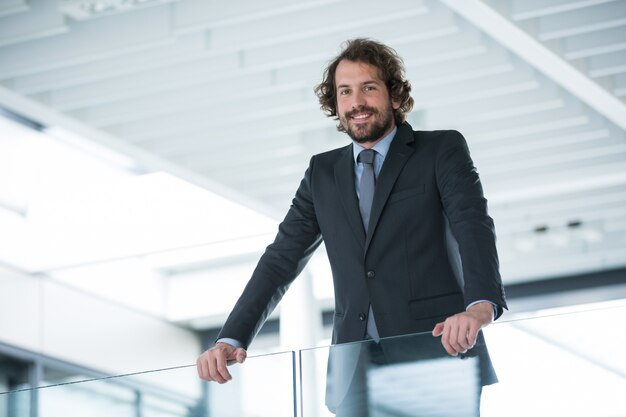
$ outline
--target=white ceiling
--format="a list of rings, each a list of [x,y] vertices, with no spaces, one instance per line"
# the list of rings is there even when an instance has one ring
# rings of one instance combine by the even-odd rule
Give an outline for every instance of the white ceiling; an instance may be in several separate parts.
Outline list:
[[[228,2],[201,0],[157,1],[1,0],[0,5],[0,106],[46,125],[60,125],[141,160],[152,169],[164,169],[279,218],[285,212],[312,154],[348,143],[321,112],[313,92],[327,61],[337,53],[341,42],[353,37],[372,37],[393,46],[404,58],[417,105],[409,120],[416,129],[459,129],[466,136],[483,181],[497,227],[503,275],[506,283],[626,265],[626,1],[588,0],[365,0],[358,3],[341,0],[245,0]],[[101,14],[89,15],[97,2],[104,6]]]

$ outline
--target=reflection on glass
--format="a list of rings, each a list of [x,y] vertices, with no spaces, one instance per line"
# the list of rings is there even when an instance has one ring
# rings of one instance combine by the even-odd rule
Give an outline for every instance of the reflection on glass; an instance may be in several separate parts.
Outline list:
[[[5,417],[31,417],[31,391],[22,391],[10,394],[2,395],[0,393],[0,416]]]
[[[230,368],[234,379],[226,385],[199,381],[195,365],[107,378],[81,380],[79,375],[46,370],[44,384],[52,384],[35,389],[14,385],[9,389],[22,390],[0,394],[0,417],[137,417],[295,417],[294,352],[288,352],[247,358],[245,365],[235,365]]]
[[[302,416],[332,417],[331,409],[339,416],[414,416],[551,417],[556,416],[579,417],[609,417],[626,416],[626,356],[622,353],[626,342],[626,306],[619,305],[615,307],[575,312],[541,312],[542,316],[492,324],[483,331],[490,352],[463,359],[450,357],[437,350],[438,340],[427,333],[384,339],[379,343],[371,341],[300,351]],[[500,382],[492,384],[489,363],[489,356]]]
[[[175,402],[170,399],[162,398],[156,395],[150,394],[142,394],[140,399],[142,406],[142,417],[172,417],[195,416],[201,416],[202,409],[201,408]]]
[[[91,382],[71,384],[48,388],[38,389],[39,403],[39,417],[64,417],[77,416],[104,417],[113,416],[120,417],[136,417],[135,406],[135,395],[132,390],[104,381],[91,381]]]
[[[30,388],[31,373],[32,367],[28,362],[17,359],[10,356],[0,354],[0,393],[9,391],[26,390]],[[31,404],[31,396],[30,392],[26,391],[20,395],[0,397],[0,417],[7,416],[26,417],[30,416]]]
[[[369,341],[301,351],[302,387],[302,417],[317,416],[369,417],[404,416],[441,416],[470,417],[478,415],[481,385],[494,382],[485,345],[483,340],[473,349],[471,354],[454,357],[448,356],[437,338],[428,333],[381,339],[379,342]],[[308,373],[313,369],[318,369],[315,374]]]

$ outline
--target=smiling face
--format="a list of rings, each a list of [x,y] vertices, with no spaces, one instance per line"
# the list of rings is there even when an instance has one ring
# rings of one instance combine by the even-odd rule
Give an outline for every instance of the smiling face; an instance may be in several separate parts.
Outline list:
[[[393,109],[398,109],[400,104],[391,99],[386,85],[380,78],[377,68],[369,64],[351,61],[343,59],[338,65],[335,74],[337,105],[337,112],[341,124],[351,138],[365,147],[370,148],[388,134],[395,126]]]

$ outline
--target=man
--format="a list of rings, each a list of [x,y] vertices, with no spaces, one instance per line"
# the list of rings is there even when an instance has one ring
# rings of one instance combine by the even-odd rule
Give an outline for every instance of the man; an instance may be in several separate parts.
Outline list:
[[[338,120],[338,128],[353,140],[348,146],[313,156],[274,242],[267,248],[244,291],[223,327],[215,347],[204,352],[198,359],[198,371],[201,378],[223,383],[232,378],[225,364],[229,361],[244,362],[247,348],[261,326],[323,239],[325,243],[333,274],[335,295],[335,312],[332,340],[335,344],[428,331],[441,338],[441,345],[449,355],[470,354],[480,336],[479,330],[501,315],[506,304],[498,267],[493,221],[488,215],[479,178],[462,135],[455,131],[414,131],[404,119],[414,104],[401,60],[391,48],[367,39],[347,41],[343,51],[327,66],[323,82],[315,89],[323,111]],[[492,374],[483,383],[495,382]]]

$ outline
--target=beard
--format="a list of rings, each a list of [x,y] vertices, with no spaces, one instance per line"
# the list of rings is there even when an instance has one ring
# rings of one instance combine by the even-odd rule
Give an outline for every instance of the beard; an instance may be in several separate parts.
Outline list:
[[[352,140],[360,144],[371,142],[375,142],[383,137],[392,127],[394,119],[393,110],[390,104],[382,109],[377,109],[372,107],[364,106],[345,113],[340,120],[342,126]],[[372,113],[371,122],[364,124],[351,125],[350,120],[353,115],[364,111]]]

